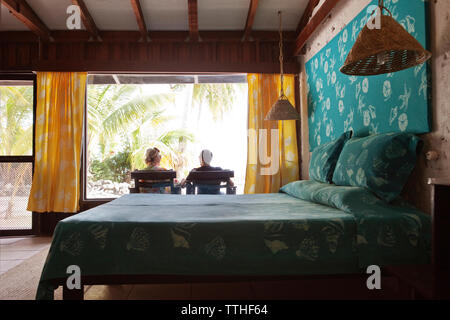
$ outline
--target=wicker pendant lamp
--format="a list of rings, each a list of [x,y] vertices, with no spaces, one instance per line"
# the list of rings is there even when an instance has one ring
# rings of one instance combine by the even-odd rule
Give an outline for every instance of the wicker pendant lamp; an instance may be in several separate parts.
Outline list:
[[[280,96],[271,109],[266,115],[265,120],[269,121],[284,120],[299,120],[300,116],[299,114],[289,101],[285,95],[283,86],[284,82],[283,65],[282,29],[282,24],[281,11],[278,12],[280,24],[279,30],[280,36],[279,48],[280,50],[280,55],[279,59],[280,61],[281,87],[281,91]]]
[[[431,57],[431,53],[423,48],[421,44],[412,36],[392,17],[392,13],[384,6],[384,0],[379,0],[378,11],[380,15],[381,28],[375,28],[370,29],[367,23],[360,33],[344,64],[340,70],[343,74],[361,76],[376,75],[395,72],[399,71],[424,63]],[[389,15],[383,15],[383,10],[387,11]]]

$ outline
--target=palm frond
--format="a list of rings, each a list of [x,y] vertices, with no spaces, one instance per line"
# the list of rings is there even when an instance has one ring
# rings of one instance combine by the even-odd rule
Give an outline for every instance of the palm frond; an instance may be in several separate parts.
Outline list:
[[[111,136],[122,130],[126,129],[128,126],[139,123],[143,116],[149,113],[150,114],[154,113],[152,117],[154,120],[157,116],[162,114],[160,108],[163,105],[171,100],[172,95],[168,94],[160,94],[144,97],[138,97],[122,105],[108,115],[103,122],[103,127],[107,135]]]
[[[172,130],[164,133],[157,138],[158,141],[160,141],[166,145],[173,145],[179,142],[181,137],[187,141],[192,142],[194,141],[194,136],[193,134],[188,132],[187,130],[180,129],[178,130]]]
[[[234,103],[236,92],[234,84],[195,84],[193,88],[193,103],[192,107],[195,108],[196,106],[200,107],[203,103],[209,105],[209,109],[212,114],[215,121],[223,118],[224,113],[230,111]]]

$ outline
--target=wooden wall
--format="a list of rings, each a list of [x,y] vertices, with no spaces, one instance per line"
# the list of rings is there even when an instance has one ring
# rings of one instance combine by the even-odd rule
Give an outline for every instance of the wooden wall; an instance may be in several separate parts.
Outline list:
[[[120,72],[192,73],[211,72],[232,72],[279,73],[279,60],[278,34],[274,32],[254,32],[252,41],[242,41],[242,33],[230,31],[222,32],[201,32],[199,41],[188,41],[188,32],[151,32],[151,41],[147,42],[141,41],[139,32],[102,32],[102,41],[93,41],[89,38],[89,34],[83,31],[54,31],[52,35],[52,41],[46,42],[40,42],[35,35],[30,32],[0,32],[0,72],[61,71]],[[296,58],[288,54],[294,50],[295,42],[295,33],[287,32],[284,46],[287,53],[285,60],[285,72],[299,74],[299,64]]]

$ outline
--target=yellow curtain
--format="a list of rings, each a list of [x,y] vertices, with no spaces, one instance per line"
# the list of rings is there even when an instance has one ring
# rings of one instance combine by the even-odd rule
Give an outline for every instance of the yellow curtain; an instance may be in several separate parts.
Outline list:
[[[27,210],[38,212],[69,212],[74,213],[79,211],[80,181],[81,153],[83,118],[87,73],[70,73],[38,72],[37,77],[37,98],[35,144],[35,163],[33,181]]]
[[[278,98],[280,93],[280,74],[248,74],[248,97],[249,101],[248,122],[248,147],[246,176],[244,192],[248,194],[261,193],[276,193],[283,185],[299,179],[299,172],[296,125],[296,120],[282,121],[265,121],[264,118]],[[294,107],[295,105],[294,75],[284,75],[284,88],[285,94]]]

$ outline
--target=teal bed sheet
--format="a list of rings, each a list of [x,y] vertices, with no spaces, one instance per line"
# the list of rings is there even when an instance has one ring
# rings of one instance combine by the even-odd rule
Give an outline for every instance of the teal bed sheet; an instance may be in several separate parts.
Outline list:
[[[367,189],[359,187],[349,187],[332,185],[308,180],[294,182],[283,187],[281,191],[303,200],[320,204],[341,210],[350,214],[354,217],[357,231],[356,237],[359,265],[363,267],[375,264],[381,266],[391,265],[428,264],[431,260],[431,217],[415,208],[399,198],[389,204]]]
[[[66,219],[58,223],[47,259],[43,269],[37,293],[36,299],[52,299],[55,287],[50,280],[68,277],[67,266],[78,265],[83,276],[108,275],[294,275],[357,273],[364,267],[359,262],[357,220],[354,214],[332,207],[303,200],[285,193],[273,194],[224,196],[218,195],[196,195],[188,196],[161,194],[131,194]]]

